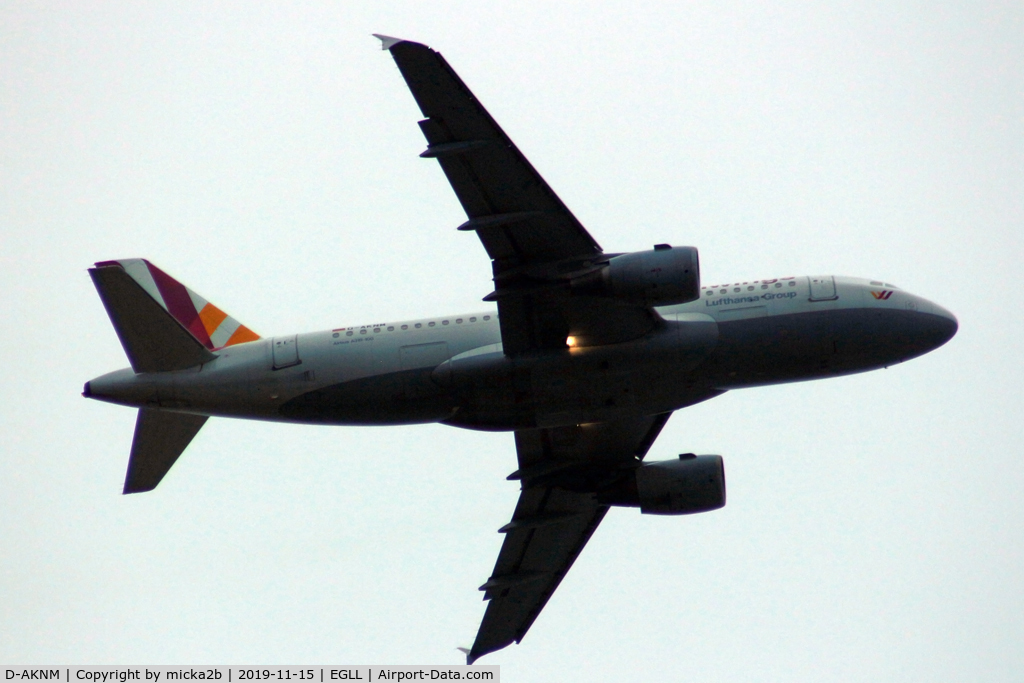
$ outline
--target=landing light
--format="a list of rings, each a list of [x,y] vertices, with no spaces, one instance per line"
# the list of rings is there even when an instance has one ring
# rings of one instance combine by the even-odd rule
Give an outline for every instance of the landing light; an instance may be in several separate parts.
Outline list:
[[[569,347],[574,347],[577,345],[577,341],[576,337],[572,336],[568,336],[566,340],[566,345]]]

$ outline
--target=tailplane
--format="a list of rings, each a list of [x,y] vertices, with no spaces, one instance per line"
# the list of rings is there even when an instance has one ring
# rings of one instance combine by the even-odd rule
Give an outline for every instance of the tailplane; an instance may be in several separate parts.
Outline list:
[[[204,416],[166,412],[142,407],[138,413],[133,442],[123,492],[127,494],[150,491],[156,487],[208,419]]]
[[[228,346],[259,339],[258,335],[221,310],[144,259],[97,262],[89,272],[135,373],[179,370],[210,361],[215,357],[212,351]]]

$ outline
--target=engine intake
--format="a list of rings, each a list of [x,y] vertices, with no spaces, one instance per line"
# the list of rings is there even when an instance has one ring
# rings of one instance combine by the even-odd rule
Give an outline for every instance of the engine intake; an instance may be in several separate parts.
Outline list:
[[[675,515],[692,514],[714,510],[725,506],[726,492],[723,458],[718,455],[696,456],[692,454],[685,454],[674,460],[646,463],[635,469],[628,478],[613,489],[598,494],[599,500],[606,504],[640,508],[643,514]]]
[[[666,244],[657,246],[652,250],[625,254],[611,258],[605,267],[571,281],[571,288],[574,293],[588,295],[612,297],[650,306],[672,305],[686,303],[700,298],[699,260],[697,249],[693,247],[673,247]]]

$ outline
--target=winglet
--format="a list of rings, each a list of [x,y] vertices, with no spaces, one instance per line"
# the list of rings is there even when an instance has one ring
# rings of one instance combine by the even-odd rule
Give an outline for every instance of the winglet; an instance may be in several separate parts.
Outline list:
[[[376,38],[380,40],[382,44],[382,50],[386,51],[391,49],[395,45],[402,42],[407,42],[407,40],[379,34],[371,34]]]

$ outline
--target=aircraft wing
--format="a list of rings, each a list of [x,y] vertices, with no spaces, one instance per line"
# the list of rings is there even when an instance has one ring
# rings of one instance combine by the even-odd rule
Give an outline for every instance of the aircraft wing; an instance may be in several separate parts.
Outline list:
[[[484,299],[498,302],[504,352],[511,355],[537,350],[565,348],[568,335],[586,338],[589,343],[611,343],[642,336],[659,320],[652,309],[598,297],[569,296],[569,278],[595,270],[609,258],[438,52],[422,44],[378,35],[385,49],[390,51],[425,118],[419,124],[428,144],[421,157],[437,159],[469,218],[458,229],[476,232],[491,259],[496,289]]]
[[[594,493],[644,457],[670,416],[665,414],[614,422],[555,428],[522,430],[515,433],[519,467],[509,478],[522,481],[522,490],[511,521],[499,530],[506,535],[491,577],[480,587],[489,603],[474,644],[467,656],[468,664],[483,655],[521,641],[607,512],[609,506],[599,503]]]

